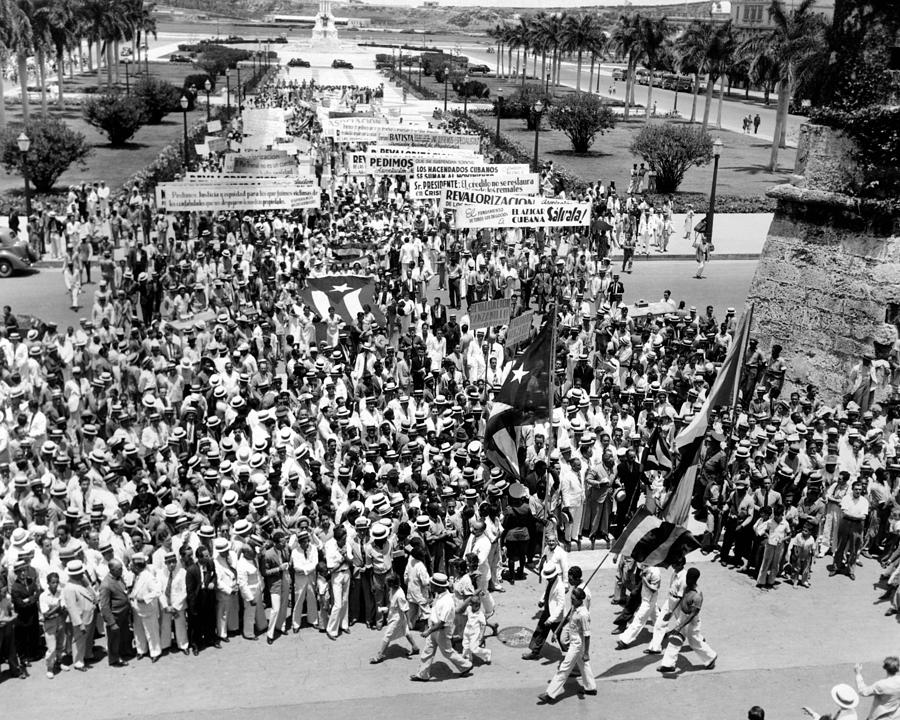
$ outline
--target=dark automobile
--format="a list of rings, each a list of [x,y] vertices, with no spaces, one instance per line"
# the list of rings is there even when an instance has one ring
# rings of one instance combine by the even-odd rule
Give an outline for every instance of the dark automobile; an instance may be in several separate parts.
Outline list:
[[[184,53],[172,53],[169,58],[169,61],[175,63],[192,63],[193,59],[191,56]]]
[[[335,69],[353,69],[353,65],[349,62],[341,59],[335,59],[332,63],[331,67]]]
[[[37,255],[22,238],[14,241],[11,231],[7,228],[2,228],[0,232],[0,278],[6,278],[10,276],[16,271],[22,271],[31,269],[33,263],[39,259]]]
[[[491,70],[489,66],[485,64],[470,64],[467,69],[469,74],[488,74]]]
[[[612,73],[612,79],[615,81],[625,81],[627,77],[626,70],[621,68],[615,68]]]
[[[288,61],[287,66],[290,67],[299,67],[308,68],[311,66],[309,61],[298,58],[295,57]]]

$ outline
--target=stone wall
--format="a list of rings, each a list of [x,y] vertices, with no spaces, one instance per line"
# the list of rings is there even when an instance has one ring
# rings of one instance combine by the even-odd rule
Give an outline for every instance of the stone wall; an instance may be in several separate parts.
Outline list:
[[[885,323],[889,313],[900,313],[900,238],[895,231],[897,219],[884,213],[878,206],[841,193],[856,178],[852,144],[843,136],[820,126],[804,126],[799,149],[796,184],[779,186],[767,193],[779,201],[747,299],[754,304],[754,333],[765,350],[775,343],[783,345],[783,356],[789,365],[788,382],[792,386],[814,383],[826,399],[835,400],[849,390],[848,371],[865,355],[883,356],[897,338],[896,325]]]

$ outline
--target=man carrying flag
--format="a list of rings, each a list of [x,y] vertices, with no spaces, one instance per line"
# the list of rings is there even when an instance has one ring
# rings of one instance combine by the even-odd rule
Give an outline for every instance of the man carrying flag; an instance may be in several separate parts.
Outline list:
[[[550,415],[550,371],[553,360],[553,321],[547,322],[522,355],[514,358],[505,381],[496,395],[485,429],[484,446],[486,456],[494,464],[516,479],[521,480],[525,449],[522,441],[523,427],[538,422],[546,422]]]

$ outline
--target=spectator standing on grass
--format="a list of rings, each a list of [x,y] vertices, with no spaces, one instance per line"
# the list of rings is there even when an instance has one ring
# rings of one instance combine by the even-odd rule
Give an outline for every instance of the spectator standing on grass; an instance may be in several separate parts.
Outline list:
[[[754,116],[753,121],[754,135],[758,134],[758,129],[760,125],[761,121],[761,119],[758,113]]]

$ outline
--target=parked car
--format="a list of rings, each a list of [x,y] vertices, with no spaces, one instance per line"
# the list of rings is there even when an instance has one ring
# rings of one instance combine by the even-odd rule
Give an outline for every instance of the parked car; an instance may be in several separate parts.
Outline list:
[[[627,76],[626,70],[623,68],[615,68],[612,73],[612,79],[615,81],[625,81]]]
[[[353,65],[349,62],[341,59],[335,59],[332,63],[331,67],[335,69],[353,69]]]
[[[468,74],[486,74],[491,72],[491,68],[485,64],[470,64],[468,67]]]
[[[638,69],[635,73],[635,80],[637,84],[644,85],[648,85],[650,81],[650,73],[645,69]]]
[[[37,255],[22,238],[14,241],[11,231],[7,228],[2,228],[0,232],[0,278],[8,278],[16,271],[23,271],[32,269],[32,264],[39,259]]]
[[[298,58],[295,57],[288,61],[287,66],[290,67],[301,67],[308,68],[311,66],[309,61]]]
[[[173,63],[192,63],[193,59],[190,55],[183,53],[176,53],[178,52],[170,54],[169,61]]]

